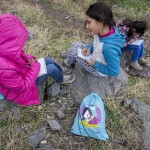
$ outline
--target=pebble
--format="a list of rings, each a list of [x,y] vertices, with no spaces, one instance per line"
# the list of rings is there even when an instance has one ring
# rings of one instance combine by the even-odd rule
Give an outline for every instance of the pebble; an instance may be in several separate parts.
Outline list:
[[[43,144],[47,144],[48,143],[47,140],[44,140],[39,143]]]

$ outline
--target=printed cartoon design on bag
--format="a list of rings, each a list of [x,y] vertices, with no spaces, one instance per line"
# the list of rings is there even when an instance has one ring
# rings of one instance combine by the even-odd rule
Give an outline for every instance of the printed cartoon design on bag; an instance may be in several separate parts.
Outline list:
[[[98,128],[98,123],[102,122],[101,121],[101,113],[99,108],[97,106],[96,109],[93,105],[85,106],[87,105],[83,105],[82,109],[80,111],[80,116],[79,123],[82,124],[87,127],[92,128]]]

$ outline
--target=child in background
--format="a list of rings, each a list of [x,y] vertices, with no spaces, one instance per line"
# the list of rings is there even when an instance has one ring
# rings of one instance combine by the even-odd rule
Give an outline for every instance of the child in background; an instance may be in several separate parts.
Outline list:
[[[126,35],[126,43],[124,44],[124,48],[121,50],[133,50],[133,52],[131,60],[131,67],[132,67],[137,70],[141,70],[143,69],[141,65],[140,67],[140,64],[144,64],[149,66],[148,60],[147,62],[143,57],[144,53],[144,42],[141,43],[143,44],[137,45],[132,45],[131,43],[135,42],[137,39],[143,35],[147,28],[147,26],[146,22],[138,20],[136,21],[131,20],[127,18],[123,18],[125,19],[122,19],[119,23],[117,27],[119,32]]]
[[[5,98],[18,104],[26,106],[31,105],[35,105],[40,104],[40,102],[38,94],[37,85],[42,83],[46,78],[50,76],[56,80],[56,82],[60,84],[65,83],[69,83],[73,81],[73,77],[72,79],[68,77],[64,76],[61,67],[51,59],[48,57],[45,58],[46,66],[47,70],[47,74],[44,75],[39,77],[38,76],[40,68],[40,64],[37,62],[35,57],[31,55],[25,53],[23,49],[27,39],[28,35],[28,33],[25,27],[18,18],[10,14],[4,14],[0,16],[0,70],[0,94]]]
[[[106,4],[102,2],[98,2],[91,5],[89,7],[86,12],[86,18],[85,22],[86,28],[89,32],[94,38],[93,43],[90,45],[85,46],[84,44],[80,43],[73,43],[73,44],[70,50],[68,51],[66,60],[64,60],[64,64],[67,66],[73,66],[77,60],[83,67],[83,68],[92,74],[97,77],[104,76],[116,76],[119,74],[120,68],[120,64],[121,48],[123,47],[125,40],[125,36],[120,34],[116,28],[114,27],[115,23],[113,19],[113,15],[111,10]],[[92,54],[93,58],[90,58],[90,60],[84,60],[78,57],[77,50],[78,47],[82,48],[82,54],[85,56],[89,56],[87,55]]]

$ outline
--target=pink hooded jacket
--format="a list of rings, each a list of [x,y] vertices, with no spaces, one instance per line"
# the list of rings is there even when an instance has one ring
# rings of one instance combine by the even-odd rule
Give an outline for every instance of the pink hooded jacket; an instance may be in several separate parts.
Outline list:
[[[0,15],[0,93],[7,99],[14,102],[25,106],[30,105],[34,105],[39,104],[39,100],[37,87],[35,82],[37,78],[40,68],[40,64],[37,62],[31,62],[29,66],[28,64],[28,60],[35,57],[34,56],[27,54],[25,54],[23,48],[26,42],[27,37],[28,33],[26,29],[19,19],[12,15],[8,14],[2,14],[4,15]]]

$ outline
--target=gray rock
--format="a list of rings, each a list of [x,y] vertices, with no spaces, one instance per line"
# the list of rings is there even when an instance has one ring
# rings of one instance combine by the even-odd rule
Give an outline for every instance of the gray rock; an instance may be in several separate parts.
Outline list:
[[[133,99],[132,105],[131,105],[133,109],[137,112],[139,117],[143,122],[144,130],[142,136],[144,143],[144,147],[146,148],[150,148],[150,107],[148,106],[143,102],[137,99]]]
[[[10,109],[14,107],[17,107],[17,104],[13,102],[6,99],[2,99],[4,100],[0,100],[0,111],[4,111],[8,108],[10,108]]]
[[[110,97],[112,98],[120,94],[125,87],[128,81],[128,79],[126,73],[121,69],[120,73],[118,77],[102,77],[98,78],[92,75],[85,70],[84,70],[80,64],[76,63],[76,65],[74,71],[76,75],[76,80],[72,83],[71,87],[72,91],[72,95],[76,100],[77,102],[81,102],[85,96],[86,96],[92,93],[93,92],[95,92],[99,94],[103,100],[105,100]]]
[[[20,109],[15,107],[14,106],[11,110],[13,114],[13,118],[16,120],[19,120],[21,117]]]
[[[132,50],[127,50],[129,51],[122,51],[121,66],[125,71],[127,66],[129,70],[128,71],[129,74],[133,76],[137,76],[146,78],[150,78],[150,67],[145,65],[141,65],[143,68],[144,69],[140,71],[133,69],[135,68],[130,67],[131,58],[132,54]]]
[[[31,39],[35,38],[36,34],[36,32],[32,30],[28,30],[28,40],[33,40]]]
[[[145,103],[144,102],[139,100],[140,99],[134,98],[131,99],[133,100],[132,103],[133,101],[132,106],[135,105],[137,106],[137,108],[145,106]]]
[[[130,50],[126,51],[128,50],[124,50],[123,52],[122,50],[122,54],[121,57],[122,55],[121,60],[121,66],[124,71],[126,67],[130,65],[132,53],[134,51]]]
[[[6,121],[8,117],[7,115],[3,113],[4,114],[0,114],[0,120]]]
[[[127,107],[131,104],[133,100],[131,99],[127,99],[125,100],[124,101],[124,106]]]
[[[67,108],[65,104],[63,103],[61,108],[63,111],[67,109],[65,108]]]
[[[52,130],[53,131],[57,131],[61,130],[61,126],[56,120],[48,119],[47,118],[47,123],[48,123]]]
[[[144,126],[144,130],[142,135],[144,143],[143,142],[144,146],[144,147],[149,148],[150,148],[150,124],[148,124]]]
[[[46,135],[46,127],[42,127],[44,128],[41,128],[35,131],[27,140],[29,144],[30,144],[33,149],[37,148],[41,141],[43,140]]]
[[[66,94],[68,94],[67,87],[65,85],[60,91],[60,95],[62,96]]]
[[[65,115],[63,111],[62,110],[58,110],[60,111],[57,111],[57,114],[56,112],[58,119],[60,119],[60,120],[65,118]]]
[[[51,135],[50,133],[47,133],[44,139],[46,140],[50,139]]]
[[[49,97],[54,97],[60,93],[60,85],[57,83],[55,82],[47,88],[46,93]]]

